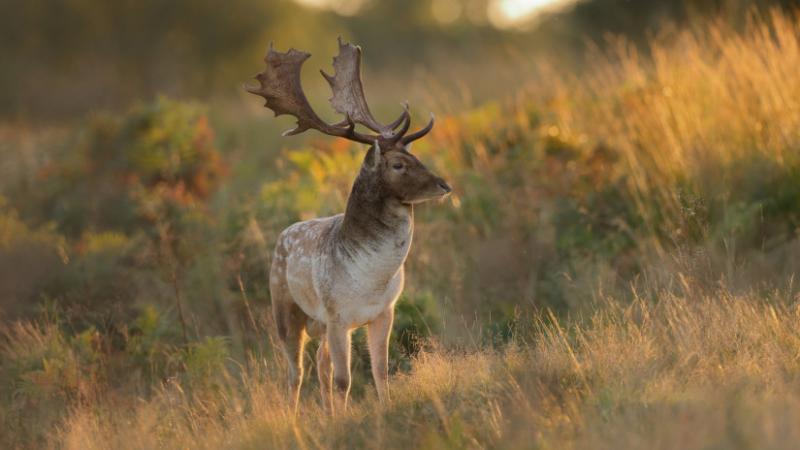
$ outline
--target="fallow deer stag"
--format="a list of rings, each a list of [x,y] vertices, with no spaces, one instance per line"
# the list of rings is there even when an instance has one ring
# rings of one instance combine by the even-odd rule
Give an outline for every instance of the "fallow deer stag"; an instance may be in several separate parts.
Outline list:
[[[255,77],[261,86],[245,89],[266,99],[266,106],[278,116],[287,114],[297,118],[297,126],[283,135],[295,135],[312,128],[326,134],[370,145],[354,183],[343,214],[296,223],[285,229],[278,238],[269,275],[272,306],[278,335],[287,359],[290,400],[296,413],[303,374],[303,349],[307,337],[321,337],[317,356],[317,369],[324,406],[331,411],[346,407],[350,387],[351,331],[366,324],[368,331],[368,346],[374,380],[380,401],[388,401],[388,346],[395,304],[404,286],[404,263],[411,244],[413,229],[413,205],[428,200],[442,198],[451,192],[451,187],[441,178],[430,172],[409,150],[409,144],[427,134],[434,125],[433,114],[427,126],[409,135],[410,115],[407,104],[398,119],[389,124],[382,124],[373,117],[364,96],[360,73],[361,48],[340,40],[339,55],[333,58],[334,75],[322,74],[332,88],[331,105],[345,120],[335,124],[326,123],[311,108],[300,84],[301,66],[311,55],[291,48],[286,54],[274,51],[271,44],[265,59],[266,69]],[[357,123],[373,132],[368,134],[355,130]]]

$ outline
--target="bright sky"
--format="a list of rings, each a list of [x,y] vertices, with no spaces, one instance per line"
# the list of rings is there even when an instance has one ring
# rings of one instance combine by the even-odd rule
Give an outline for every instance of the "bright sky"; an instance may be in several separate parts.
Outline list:
[[[366,0],[294,0],[298,3],[302,5],[314,8],[332,10],[342,15],[352,15],[358,12],[358,11]]]
[[[495,0],[489,2],[487,14],[489,19],[492,24],[500,28],[507,28],[519,25],[527,22],[538,14],[545,11],[551,10],[569,3],[574,3],[574,1],[566,0]]]
[[[509,28],[524,25],[541,12],[554,9],[572,3],[578,0],[489,0],[484,14],[479,14],[487,19],[495,26],[499,28]],[[450,23],[456,21],[464,15],[473,21],[476,16],[473,6],[487,3],[465,0],[431,0],[431,10],[434,17],[442,23]],[[334,10],[340,14],[347,15],[355,14],[367,0],[294,0],[299,3],[307,6]]]
[[[501,0],[498,3],[498,7],[502,12],[510,17],[517,17],[527,15],[539,9],[552,3],[555,0]]]

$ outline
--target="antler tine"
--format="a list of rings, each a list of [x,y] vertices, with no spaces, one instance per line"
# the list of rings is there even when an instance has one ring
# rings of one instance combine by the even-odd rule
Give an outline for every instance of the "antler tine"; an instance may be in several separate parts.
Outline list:
[[[431,113],[429,122],[424,128],[409,135],[401,137],[400,141],[404,146],[414,141],[423,137],[429,133],[432,129],[435,121],[435,117],[433,113]]]
[[[248,92],[264,97],[266,101],[265,106],[270,109],[278,116],[287,114],[294,116],[297,120],[297,126],[283,133],[286,136],[295,135],[310,129],[315,129],[325,134],[340,137],[367,144],[373,144],[375,136],[364,135],[355,131],[355,124],[346,113],[347,121],[350,126],[343,128],[342,124],[332,125],[325,122],[313,111],[303,91],[300,80],[300,74],[303,63],[310,57],[309,53],[291,49],[284,53],[274,51],[271,43],[265,59],[266,65],[265,70],[254,77],[261,83],[259,87],[244,86]]]
[[[403,111],[399,117],[393,122],[386,126],[390,129],[393,130],[397,128],[404,120],[410,120],[409,106],[407,100],[401,104]]]
[[[392,144],[397,143],[407,132],[410,126],[411,119],[407,103],[403,104],[404,111],[398,120],[394,121],[397,123],[402,123],[402,126],[387,140]],[[393,128],[397,126],[393,123]]]

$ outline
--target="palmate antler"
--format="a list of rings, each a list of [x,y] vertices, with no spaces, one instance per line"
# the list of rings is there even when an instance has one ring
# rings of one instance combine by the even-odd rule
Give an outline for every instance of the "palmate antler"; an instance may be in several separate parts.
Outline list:
[[[344,42],[339,37],[339,55],[333,58],[334,75],[322,74],[330,85],[333,92],[330,102],[334,109],[345,117],[344,121],[334,124],[329,124],[321,119],[312,109],[302,89],[300,78],[302,65],[311,55],[305,52],[291,49],[285,53],[276,52],[271,45],[265,58],[266,69],[255,77],[260,83],[259,87],[245,87],[248,92],[264,97],[266,101],[265,106],[270,109],[278,116],[286,114],[294,116],[297,120],[297,127],[286,131],[284,135],[295,135],[310,129],[315,129],[325,134],[340,137],[367,144],[379,143],[381,149],[388,149],[397,145],[403,146],[426,135],[432,128],[434,123],[433,114],[429,123],[425,128],[406,136],[410,123],[410,116],[407,103],[402,113],[394,122],[386,125],[380,123],[372,116],[365,98],[360,74],[361,66],[361,48]],[[377,134],[363,134],[355,130],[356,123],[364,126]]]

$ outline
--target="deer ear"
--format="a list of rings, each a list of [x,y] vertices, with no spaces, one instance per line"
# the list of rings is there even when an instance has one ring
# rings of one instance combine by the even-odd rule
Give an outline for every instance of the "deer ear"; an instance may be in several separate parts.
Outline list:
[[[405,144],[404,148],[406,152],[409,152],[410,154],[412,147],[412,143],[407,143],[409,144]]]
[[[370,158],[368,154],[367,166],[372,170],[377,170],[381,162],[381,150],[379,145],[378,140],[375,140],[373,148],[369,151],[372,153]]]

